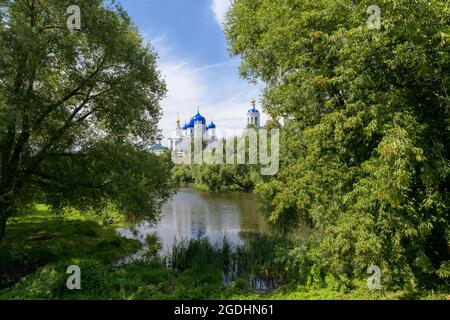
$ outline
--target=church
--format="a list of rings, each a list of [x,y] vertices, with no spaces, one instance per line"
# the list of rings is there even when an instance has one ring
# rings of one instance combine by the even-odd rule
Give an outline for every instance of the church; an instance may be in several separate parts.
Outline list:
[[[217,128],[214,122],[212,120],[208,125],[206,118],[200,114],[199,108],[196,113],[187,123],[186,121],[182,127],[179,117],[176,123],[176,127],[173,131],[171,137],[168,138],[168,147],[171,152],[175,152],[182,155],[184,151],[184,146],[186,141],[191,141],[194,139],[202,137],[204,142],[208,144],[212,143],[218,140],[216,133]],[[252,100],[252,108],[247,111],[247,126],[253,126],[259,129],[260,127],[260,114],[256,107],[256,101]]]
[[[199,109],[197,113],[192,117],[189,122],[187,122],[182,126],[180,126],[180,118],[176,122],[176,127],[171,136],[168,140],[168,147],[171,152],[176,151],[182,153],[183,149],[184,141],[191,141],[196,138],[203,137],[203,141],[207,143],[213,142],[217,140],[216,131],[216,126],[212,120],[208,125],[205,117],[200,114]]]

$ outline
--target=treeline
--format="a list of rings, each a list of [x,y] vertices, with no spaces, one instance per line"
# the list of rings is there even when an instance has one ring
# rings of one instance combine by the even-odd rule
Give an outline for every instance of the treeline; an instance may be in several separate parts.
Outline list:
[[[171,170],[172,180],[177,186],[192,185],[206,189],[211,192],[219,192],[240,191],[251,192],[256,188],[257,184],[270,180],[270,176],[264,175],[264,169],[274,165],[272,162],[277,162],[279,159],[274,154],[272,147],[273,134],[275,134],[275,129],[280,129],[280,124],[276,121],[270,119],[264,128],[264,132],[255,128],[253,125],[248,126],[241,136],[230,137],[208,144],[203,141],[202,150],[195,150],[195,141],[191,142],[191,150],[190,157],[185,155],[179,165],[175,165]],[[278,169],[278,163],[274,166]],[[260,140],[262,134],[264,138]],[[230,148],[234,151],[230,153]],[[262,161],[263,157],[267,161]]]
[[[189,185],[193,184],[206,189],[211,192],[245,191],[248,192],[253,191],[257,183],[262,181],[259,169],[256,165],[230,165],[224,164],[208,165],[205,164],[201,165],[180,165],[172,167],[172,176],[173,180],[178,186]]]

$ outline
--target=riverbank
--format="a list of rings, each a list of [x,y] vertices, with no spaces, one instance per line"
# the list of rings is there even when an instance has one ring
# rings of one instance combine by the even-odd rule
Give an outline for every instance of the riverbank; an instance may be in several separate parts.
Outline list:
[[[219,191],[211,191],[209,186],[205,184],[197,183],[183,183],[185,184],[180,184],[176,187],[181,188],[183,188],[194,189],[199,191],[217,193],[234,193],[239,192],[252,193],[256,194],[255,190],[254,189],[250,190],[243,190],[237,187]]]
[[[171,171],[172,180],[175,185],[180,186],[187,186],[211,192],[228,192],[232,191],[251,192],[254,190],[258,182],[262,182],[263,179],[258,170],[258,166],[252,165],[248,166],[244,165],[175,165]]]
[[[8,224],[6,239],[0,245],[0,289],[13,285],[23,277],[31,274],[40,268],[62,261],[73,261],[85,259],[93,259],[102,264],[107,265],[139,249],[140,245],[137,241],[125,239],[117,235],[115,228],[111,226],[103,226],[92,217],[88,218],[76,213],[64,216],[56,216],[43,206],[38,206],[30,213],[25,216],[16,218]]]
[[[214,247],[204,240],[195,240],[181,244],[169,259],[158,255],[157,238],[148,238],[151,244],[145,260],[118,268],[113,267],[115,261],[140,249],[138,242],[119,237],[112,226],[102,225],[97,221],[75,217],[56,217],[47,210],[41,208],[29,215],[18,219],[8,226],[8,240],[0,246],[0,257],[2,272],[2,288],[0,292],[0,299],[339,299],[444,299],[448,297],[443,293],[397,291],[380,293],[368,291],[363,282],[358,283],[350,290],[343,288],[336,290],[312,277],[307,285],[291,284],[284,285],[273,291],[258,291],[251,286],[248,275],[236,276],[228,285],[224,287],[222,267],[232,252],[228,249]],[[247,252],[240,254],[248,261],[253,261],[248,270],[256,268],[257,272],[266,274],[278,266],[267,262],[277,261],[277,257],[272,255],[275,247],[280,246],[281,242],[266,238],[262,238],[246,248]],[[82,271],[82,290],[69,291],[65,286],[67,267],[73,264],[79,265]],[[264,247],[267,251],[260,251]]]

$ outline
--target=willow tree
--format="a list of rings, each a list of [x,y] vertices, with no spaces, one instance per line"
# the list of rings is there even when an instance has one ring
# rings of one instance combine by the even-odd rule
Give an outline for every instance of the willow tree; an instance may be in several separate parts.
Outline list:
[[[393,285],[424,284],[427,279],[436,283],[437,275],[448,276],[450,208],[449,188],[450,104],[450,9],[448,0],[376,0],[381,13],[381,28],[373,28],[374,17],[373,1],[329,0],[236,0],[227,17],[226,30],[231,53],[242,56],[241,74],[251,80],[262,80],[267,84],[264,94],[264,109],[274,118],[282,118],[282,168],[274,180],[259,187],[262,201],[271,222],[285,231],[294,228],[300,222],[308,222],[323,239],[317,251],[323,265],[340,276],[363,274],[368,266],[374,264],[381,267],[383,283]]]
[[[99,210],[112,203],[121,211],[130,215],[152,217],[170,192],[167,183],[169,168],[165,162],[147,152],[145,148],[158,133],[157,124],[160,117],[159,103],[166,90],[156,65],[157,56],[151,47],[145,45],[129,17],[120,6],[99,0],[79,0],[81,29],[67,28],[73,13],[67,10],[75,1],[31,0],[0,0],[0,239],[5,238],[5,226],[8,218],[38,201],[57,208],[70,207]]]

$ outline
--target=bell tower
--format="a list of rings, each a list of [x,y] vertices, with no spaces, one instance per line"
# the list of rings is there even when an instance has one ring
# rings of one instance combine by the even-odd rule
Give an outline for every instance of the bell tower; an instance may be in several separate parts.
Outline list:
[[[258,110],[256,108],[256,101],[253,99],[251,102],[252,105],[252,109],[248,110],[247,117],[247,126],[251,126],[252,125],[256,127],[258,130],[260,127],[260,114]]]

